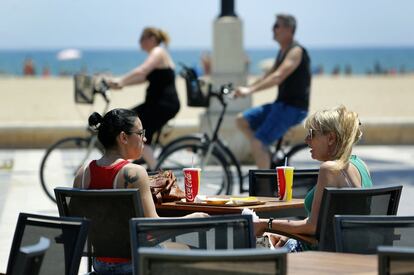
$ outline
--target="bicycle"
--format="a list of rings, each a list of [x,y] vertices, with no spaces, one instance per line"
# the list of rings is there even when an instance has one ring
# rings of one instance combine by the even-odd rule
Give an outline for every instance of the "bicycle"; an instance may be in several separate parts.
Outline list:
[[[42,159],[39,172],[41,185],[46,194],[52,201],[56,202],[54,194],[54,188],[60,186],[72,186],[73,180],[76,173],[81,166],[95,159],[99,159],[103,154],[103,146],[99,143],[96,132],[92,129],[88,127],[89,136],[83,137],[77,136],[64,138],[51,145],[46,151]],[[107,112],[111,101],[109,87],[103,79],[100,80],[94,77],[83,75],[75,75],[74,79],[75,85],[75,102],[79,104],[93,104],[95,95],[103,96],[105,103],[103,114]],[[162,134],[164,128],[157,133],[152,145],[156,154],[161,154],[162,150],[162,145],[160,141]],[[134,163],[144,165],[145,161],[142,158],[138,160],[134,160]]]
[[[246,176],[242,174],[241,164],[227,145],[220,139],[219,134],[223,119],[225,115],[228,103],[231,97],[232,85],[223,85],[218,90],[214,91],[211,86],[199,80],[193,69],[181,64],[183,68],[180,74],[185,79],[187,92],[187,105],[191,107],[202,107],[209,108],[209,103],[211,98],[217,98],[221,106],[221,110],[216,124],[210,136],[207,132],[192,134],[180,137],[165,145],[163,149],[163,153],[159,158],[155,169],[170,170],[174,170],[179,182],[183,183],[181,170],[186,167],[196,166],[202,168],[200,191],[201,194],[231,194],[233,190],[234,177],[238,181],[240,193],[248,192],[248,187],[244,187],[244,179]],[[299,152],[308,147],[305,143],[296,144],[292,146],[286,144],[286,140],[282,137],[276,144],[272,150],[271,163],[272,168],[283,165],[293,165],[292,160]]]

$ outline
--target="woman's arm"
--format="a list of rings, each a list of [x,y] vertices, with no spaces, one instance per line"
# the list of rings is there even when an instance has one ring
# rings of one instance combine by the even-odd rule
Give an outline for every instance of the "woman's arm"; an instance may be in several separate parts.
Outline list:
[[[334,183],[337,181],[338,173],[334,168],[334,162],[329,161],[322,164],[320,168],[318,178],[312,203],[312,207],[311,216],[303,220],[273,220],[271,229],[268,229],[268,219],[261,219],[256,229],[256,235],[260,235],[266,231],[270,231],[274,230],[279,232],[285,232],[293,234],[300,234],[313,235],[315,234],[319,216],[319,211],[323,193],[325,187],[333,185],[329,183]]]
[[[145,169],[141,166],[133,164],[129,164],[122,170],[124,181],[128,188],[139,188],[141,199],[145,217],[154,218],[161,218],[157,214],[150,187],[148,175]],[[206,217],[210,215],[200,212],[195,212],[182,217],[185,218],[191,218]]]
[[[125,185],[129,188],[139,188],[140,196],[143,208],[144,216],[150,218],[157,218],[159,217],[157,213],[150,189],[149,180],[148,175],[145,169],[141,166],[133,164],[127,164],[122,170],[122,175]]]
[[[147,75],[153,70],[160,66],[163,62],[164,49],[160,47],[155,47],[149,54],[146,60],[139,66],[128,73],[119,80],[118,84],[120,88],[131,85],[138,84],[145,82]]]
[[[85,169],[84,165],[82,165],[77,172],[74,179],[73,187],[76,188],[82,188],[82,180],[84,176],[86,181],[90,180],[89,179],[89,169]],[[85,172],[85,176],[84,175]]]

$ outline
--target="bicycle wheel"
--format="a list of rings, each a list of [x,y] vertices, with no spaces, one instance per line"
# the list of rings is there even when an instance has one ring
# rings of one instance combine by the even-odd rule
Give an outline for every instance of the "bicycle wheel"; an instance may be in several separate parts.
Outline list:
[[[49,148],[42,160],[40,168],[40,179],[42,187],[47,195],[52,201],[56,202],[54,192],[55,187],[73,187],[74,176],[83,163],[88,163],[94,159],[99,159],[102,155],[102,151],[97,146],[93,146],[92,150],[88,153],[88,147],[91,141],[96,142],[96,139],[75,137],[71,137],[60,140]]]
[[[182,169],[188,167],[199,167],[202,169],[200,179],[200,187],[199,194],[206,195],[230,194],[232,186],[232,175],[224,158],[217,150],[213,150],[208,160],[205,160],[207,148],[199,144],[180,144],[171,148],[160,156],[156,169],[167,170],[172,170],[177,178],[178,185],[184,190],[184,182]]]
[[[218,138],[215,149],[221,156],[225,157],[225,162],[227,163],[227,167],[230,172],[232,176],[232,183],[239,182],[239,191],[240,193],[249,191],[243,187],[243,177],[241,169],[241,165],[230,149]],[[208,143],[211,142],[208,137],[202,134],[192,134],[184,136],[178,138],[165,145],[158,158],[160,158],[167,152],[172,148],[185,144],[196,144],[202,146],[208,146]],[[233,192],[230,190],[230,194]]]

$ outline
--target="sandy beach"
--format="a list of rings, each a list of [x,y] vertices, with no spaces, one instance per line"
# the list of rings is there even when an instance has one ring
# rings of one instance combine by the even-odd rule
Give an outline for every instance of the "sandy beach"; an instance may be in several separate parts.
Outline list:
[[[92,111],[103,111],[104,101],[98,97],[94,105],[80,105],[74,103],[73,81],[71,77],[65,78],[26,78],[6,77],[0,79],[0,89],[2,96],[0,103],[0,146],[17,146],[22,140],[29,139],[27,142],[33,147],[40,146],[34,139],[38,138],[43,128],[54,128],[56,133],[64,136],[77,131],[85,131],[87,118]],[[359,113],[362,123],[368,125],[384,124],[401,129],[414,128],[414,110],[412,106],[414,99],[414,75],[359,76],[317,76],[312,79],[311,105],[310,111],[342,104]],[[182,127],[192,127],[198,124],[199,115],[204,112],[204,108],[192,108],[186,106],[185,83],[181,77],[177,77],[177,87],[181,101],[182,107],[175,120],[175,125]],[[116,91],[111,94],[112,101],[109,108],[122,107],[130,107],[143,101],[146,85],[141,85],[126,88],[121,91]],[[274,100],[276,93],[274,88],[253,95],[252,104],[256,105]],[[397,135],[396,143],[414,144],[414,134],[410,137],[406,132],[397,134],[388,131],[387,136]],[[47,143],[59,137],[48,134]],[[31,134],[17,134],[29,128]],[[253,81],[254,77],[250,77],[249,81]],[[236,100],[231,104],[237,104]]]

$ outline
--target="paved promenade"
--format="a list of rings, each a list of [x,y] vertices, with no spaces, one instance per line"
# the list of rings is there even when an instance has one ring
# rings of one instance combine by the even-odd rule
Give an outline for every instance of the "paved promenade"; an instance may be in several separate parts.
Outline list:
[[[5,272],[10,248],[18,215],[21,212],[26,212],[50,215],[58,215],[57,209],[56,205],[49,200],[43,192],[39,180],[39,167],[41,158],[44,153],[43,149],[24,149],[17,150],[12,149],[8,150],[0,150],[0,261],[0,272]],[[398,215],[414,215],[414,170],[414,146],[357,146],[354,152],[363,158],[367,163],[370,168],[375,185],[399,184],[404,185],[398,213]],[[243,168],[246,171],[248,167]],[[82,265],[83,270],[85,265]]]

